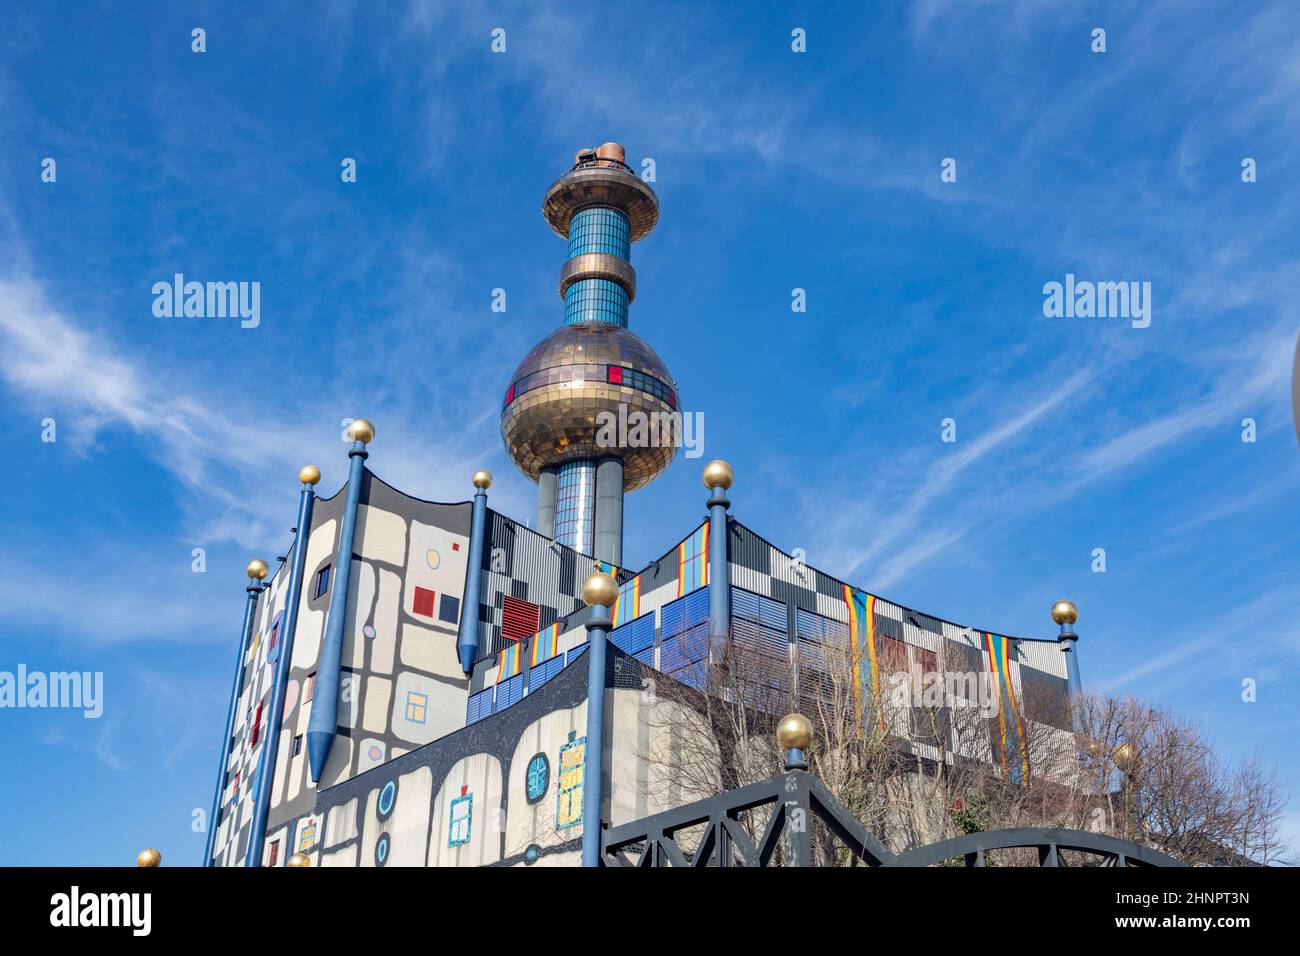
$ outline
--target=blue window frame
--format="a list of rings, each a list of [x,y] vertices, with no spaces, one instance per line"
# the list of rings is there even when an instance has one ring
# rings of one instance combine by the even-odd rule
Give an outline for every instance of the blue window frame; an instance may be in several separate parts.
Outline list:
[[[319,598],[327,592],[329,587],[331,566],[327,565],[318,571],[316,577],[316,583],[314,593],[314,598]]]

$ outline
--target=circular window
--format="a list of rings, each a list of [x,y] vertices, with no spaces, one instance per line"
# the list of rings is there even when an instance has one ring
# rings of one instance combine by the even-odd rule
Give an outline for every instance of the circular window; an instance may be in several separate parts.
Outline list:
[[[376,633],[375,628],[371,625],[368,624],[363,627],[363,634],[365,638],[372,640],[376,637]]]
[[[526,848],[524,855],[524,861],[526,865],[533,865],[540,858],[540,846],[533,844]]]
[[[376,844],[374,854],[376,865],[381,867],[385,865],[389,853],[390,845],[390,838],[388,834],[384,833],[379,838]]]
[[[392,811],[395,800],[396,789],[396,785],[395,781],[389,781],[383,788],[379,796],[377,807],[379,818],[383,820],[388,818]]]
[[[545,795],[549,782],[549,761],[544,753],[538,753],[528,763],[526,774],[526,799],[530,804],[539,802]]]

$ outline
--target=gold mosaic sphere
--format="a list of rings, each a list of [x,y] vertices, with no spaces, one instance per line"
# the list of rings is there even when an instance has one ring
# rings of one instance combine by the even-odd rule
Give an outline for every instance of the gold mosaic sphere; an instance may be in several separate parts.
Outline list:
[[[702,475],[704,485],[710,489],[721,488],[725,491],[731,487],[734,477],[734,472],[729,463],[721,459],[710,462],[705,468]]]
[[[354,441],[358,441],[364,444],[368,444],[373,441],[375,434],[375,427],[370,421],[358,418],[354,420],[348,428],[348,435]]]
[[[286,862],[286,866],[291,868],[310,867],[311,863],[310,859],[305,853],[295,853],[290,856]]]
[[[321,473],[318,467],[313,465],[307,465],[302,468],[299,473],[299,479],[301,484],[315,485],[321,480]]]
[[[246,573],[249,579],[256,579],[261,580],[266,578],[269,572],[269,566],[264,560],[258,559],[251,560],[246,568]]]
[[[484,469],[480,469],[473,474],[472,482],[475,488],[488,489],[492,485],[493,478],[490,472]]]
[[[1051,616],[1054,622],[1058,624],[1069,624],[1073,625],[1078,619],[1078,611],[1076,606],[1073,602],[1066,600],[1060,600],[1053,605],[1051,611]]]
[[[619,588],[614,578],[605,572],[595,572],[587,578],[582,587],[582,599],[589,606],[601,606],[607,608],[612,606],[619,594]]]
[[[152,848],[148,848],[141,851],[137,856],[136,867],[147,868],[157,867],[161,865],[162,858],[160,852],[156,849]]]
[[[810,746],[812,739],[812,724],[804,715],[797,713],[791,713],[782,718],[777,729],[777,739],[781,747],[786,750],[794,749],[805,750]]]
[[[624,491],[642,488],[665,470],[672,461],[680,441],[677,390],[664,363],[645,342],[629,330],[615,324],[566,325],[550,333],[526,355],[510,379],[501,414],[501,437],[513,461],[527,477],[536,483],[542,468],[570,461],[615,456],[624,460]]]

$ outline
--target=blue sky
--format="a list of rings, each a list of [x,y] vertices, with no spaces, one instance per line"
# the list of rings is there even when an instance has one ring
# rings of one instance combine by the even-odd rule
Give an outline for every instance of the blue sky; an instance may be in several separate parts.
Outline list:
[[[1047,636],[1053,599],[1077,600],[1084,683],[1165,703],[1205,723],[1228,755],[1261,755],[1300,785],[1300,632],[1290,608],[1300,570],[1300,465],[1287,397],[1296,330],[1300,11],[1293,4],[937,2],[908,4],[686,3],[197,5],[191,12],[5,4],[0,69],[0,440],[8,453],[0,669],[104,671],[105,714],[96,721],[58,710],[0,710],[0,863],[128,864],[141,846],[158,845],[169,862],[197,863],[203,846],[190,814],[209,805],[250,557],[286,553],[300,465],[316,462],[332,495],[347,471],[340,421],[361,414],[378,425],[370,466],[414,496],[461,501],[478,466],[494,471],[491,505],[521,519],[531,515],[535,490],[507,461],[496,429],[500,397],[517,359],[563,316],[555,285],[566,249],[538,213],[543,192],[580,147],[620,140],[634,165],[652,156],[663,210],[658,229],[632,251],[640,282],[630,321],[677,376],[683,407],[705,414],[704,459],[683,460],[627,502],[627,563],[657,557],[704,513],[703,461],[723,456],[735,465],[734,514],[827,572],[934,615],[1007,634]],[[180,272],[193,279],[261,282],[261,323],[154,317],[151,286]],[[1152,283],[1152,322],[1043,316],[1043,285],[1065,278]],[[340,182],[342,158],[357,159],[357,183]],[[1090,52],[1092,28],[1107,29],[1107,52]],[[207,53],[191,52],[192,28],[207,29]],[[1241,182],[1242,158],[1258,161],[1258,182]],[[807,313],[790,311],[793,288],[807,289]],[[957,182],[939,181],[943,158],[957,160]],[[790,51],[793,28],[807,30],[807,53]],[[41,182],[42,158],[57,160],[57,182]],[[942,419],[955,418],[958,441],[940,442]],[[1245,677],[1259,682],[1256,703],[1240,701]],[[57,420],[57,443],[40,441],[44,418]],[[490,311],[496,287],[507,289],[508,312]],[[207,549],[207,573],[190,570],[196,547]],[[1097,547],[1106,548],[1107,572],[1089,570]],[[506,30],[506,53],[489,50],[496,27]],[[1257,442],[1241,441],[1245,417],[1257,421]],[[1288,820],[1300,846],[1300,805]]]

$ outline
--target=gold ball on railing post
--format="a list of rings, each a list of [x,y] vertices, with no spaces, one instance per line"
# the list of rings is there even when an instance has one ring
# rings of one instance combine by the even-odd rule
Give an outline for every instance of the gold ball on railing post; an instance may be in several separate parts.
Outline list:
[[[1051,613],[1052,620],[1058,625],[1067,624],[1072,625],[1077,622],[1078,616],[1078,611],[1077,607],[1072,601],[1064,600],[1059,600],[1052,606]]]
[[[255,579],[260,580],[265,578],[269,572],[269,566],[264,560],[258,559],[251,560],[246,568],[246,573],[249,579]]]
[[[363,444],[368,444],[373,441],[375,434],[375,427],[370,421],[359,418],[353,421],[348,427],[348,435],[355,442],[360,442]]]
[[[486,489],[490,487],[493,481],[493,477],[490,472],[484,469],[480,469],[473,474],[472,481],[473,485],[477,488]]]
[[[137,855],[136,866],[142,868],[160,867],[162,860],[161,854],[156,848],[146,848]]]
[[[290,856],[286,862],[287,867],[295,868],[310,867],[311,863],[310,859],[306,854],[299,852]]]
[[[606,573],[598,571],[590,575],[583,584],[582,591],[582,599],[589,606],[600,606],[610,608],[618,597],[619,589],[617,584],[613,577]]]
[[[777,732],[777,738],[781,747],[786,750],[797,749],[802,751],[807,750],[812,741],[812,724],[804,715],[797,713],[791,713],[782,718],[778,725]]]
[[[731,487],[734,479],[734,472],[731,465],[726,461],[719,459],[710,462],[703,470],[702,477],[704,485],[711,490],[720,487],[725,491]]]
[[[315,485],[321,480],[321,473],[318,467],[313,465],[306,465],[299,471],[299,477],[300,483],[308,485]]]

